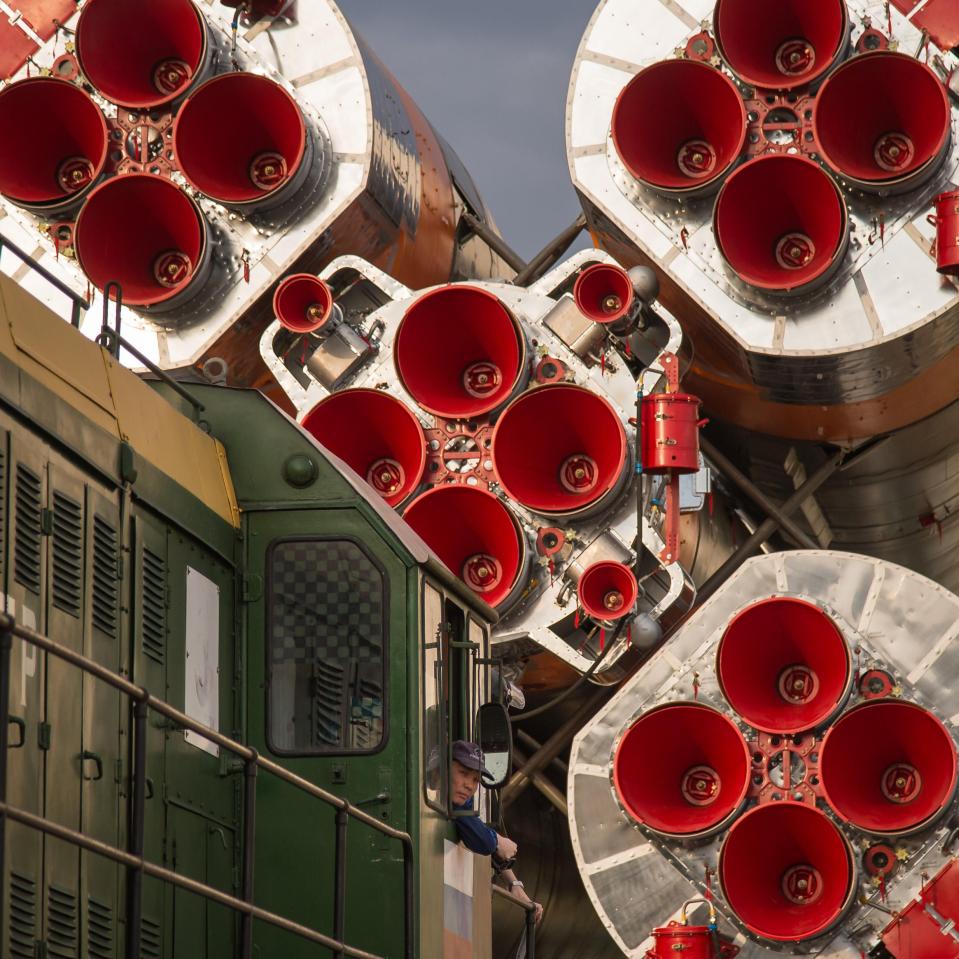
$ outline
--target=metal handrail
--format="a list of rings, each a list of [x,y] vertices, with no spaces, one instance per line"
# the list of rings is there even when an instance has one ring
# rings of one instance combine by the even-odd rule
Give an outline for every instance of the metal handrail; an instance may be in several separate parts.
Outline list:
[[[536,927],[535,912],[535,903],[525,903],[494,883],[491,887],[493,893],[525,911],[526,950],[525,959],[535,959],[535,931]]]
[[[71,324],[79,329],[81,312],[89,309],[91,304],[36,261],[33,257],[24,251],[6,237],[0,232],[0,253],[7,248],[23,262],[45,279],[61,292],[70,298],[73,304],[71,315]]]
[[[345,906],[346,821],[349,817],[402,844],[404,877],[404,957],[414,959],[413,844],[411,836],[374,818],[344,799],[317,786],[261,755],[253,748],[237,742],[195,720],[119,674],[29,628],[18,625],[12,616],[0,613],[0,876],[3,869],[5,816],[105,856],[128,867],[128,918],[127,955],[133,959],[139,956],[142,874],[165,880],[239,911],[243,917],[240,955],[246,959],[252,956],[252,920],[260,919],[328,947],[340,955],[371,959],[380,958],[253,905],[253,826],[255,822],[256,774],[261,769],[336,809],[334,928],[341,932]],[[81,669],[129,697],[134,705],[134,746],[132,802],[129,849],[125,852],[6,803],[6,789],[10,659],[13,635]],[[144,806],[146,795],[146,725],[148,710],[155,711],[179,727],[186,728],[244,760],[244,831],[241,900],[143,860]]]

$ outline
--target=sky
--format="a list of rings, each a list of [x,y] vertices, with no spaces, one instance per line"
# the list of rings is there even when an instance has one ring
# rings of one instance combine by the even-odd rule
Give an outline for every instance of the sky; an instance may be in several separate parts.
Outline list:
[[[599,0],[337,0],[343,13],[417,102],[431,122],[457,152],[474,179],[506,241],[527,260],[574,220],[580,209],[566,166],[564,130],[566,97],[575,51]],[[582,233],[573,251],[590,246],[588,236]]]

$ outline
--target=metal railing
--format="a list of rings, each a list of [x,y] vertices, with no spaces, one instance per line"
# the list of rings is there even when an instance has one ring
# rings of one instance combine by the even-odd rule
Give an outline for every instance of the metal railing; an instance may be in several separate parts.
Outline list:
[[[535,906],[532,902],[525,903],[502,888],[494,884],[490,887],[494,894],[520,908],[525,911],[525,959],[535,959],[535,943],[536,929]]]
[[[403,853],[404,913],[404,959],[413,959],[415,934],[413,842],[409,834],[385,824],[340,797],[326,791],[262,756],[257,751],[201,724],[113,671],[33,630],[17,625],[12,617],[0,613],[0,876],[4,875],[5,824],[8,819],[36,829],[126,866],[127,898],[126,959],[140,959],[143,875],[154,877],[237,911],[241,916],[241,958],[251,959],[253,952],[253,920],[257,919],[332,950],[336,957],[382,958],[345,944],[347,825],[351,818],[402,844]],[[126,695],[133,705],[133,759],[132,796],[127,847],[125,851],[7,803],[7,750],[8,744],[10,667],[13,636],[69,663]],[[179,727],[193,732],[242,759],[244,776],[241,884],[240,899],[143,859],[145,821],[147,716],[151,709]],[[261,769],[335,809],[334,883],[332,937],[254,905],[254,859],[257,774]]]
[[[79,328],[82,312],[88,310],[91,304],[45,268],[38,263],[32,257],[3,235],[0,233],[0,256],[4,249],[8,249],[24,263],[54,286],[58,290],[70,298],[72,305],[71,318],[70,322],[74,327]]]

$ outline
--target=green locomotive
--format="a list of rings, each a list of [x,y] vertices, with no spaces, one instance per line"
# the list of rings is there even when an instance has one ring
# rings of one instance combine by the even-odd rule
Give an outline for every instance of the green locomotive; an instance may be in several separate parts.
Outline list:
[[[476,709],[489,699],[488,641],[495,614],[445,568],[371,491],[258,392],[189,385],[189,399],[165,382],[145,382],[0,274],[0,592],[7,617],[0,624],[8,672],[0,686],[0,721],[7,709],[5,781],[0,769],[2,877],[0,955],[14,959],[172,957],[490,956],[489,862],[456,846],[445,788],[448,762],[435,763],[455,738],[478,735]],[[197,733],[203,726],[219,731],[214,742]]]

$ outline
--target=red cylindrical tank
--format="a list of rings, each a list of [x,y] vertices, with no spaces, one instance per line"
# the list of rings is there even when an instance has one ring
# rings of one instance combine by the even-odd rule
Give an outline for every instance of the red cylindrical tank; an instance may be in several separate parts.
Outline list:
[[[805,600],[781,596],[761,600],[740,611],[726,628],[717,651],[717,673],[722,691],[734,709],[751,725],[768,733],[795,734],[823,724],[837,712],[847,697],[852,681],[850,650],[838,627],[824,610]]]
[[[577,307],[583,315],[596,322],[604,324],[615,323],[627,316],[632,309],[635,296],[632,283],[627,272],[617,265],[596,262],[580,272],[575,282],[573,294]]]
[[[602,561],[589,566],[582,574],[578,582],[578,600],[585,613],[591,618],[600,622],[613,622],[631,614],[634,609],[638,594],[638,586],[635,575],[629,567],[622,563],[611,561]]]
[[[92,188],[103,172],[108,150],[108,131],[104,115],[89,95],[71,83],[49,77],[36,77],[16,82],[0,91],[0,141],[4,146],[0,153],[0,192],[14,203],[40,213],[52,215],[78,204]]]
[[[839,922],[852,902],[855,888],[855,868],[850,846],[840,831],[822,812],[811,806],[789,801],[756,806],[732,825],[720,851],[719,876],[727,901],[744,925],[757,935],[775,941],[801,941],[822,934]]]
[[[775,293],[794,293],[820,286],[834,274],[848,246],[848,212],[840,191],[831,177],[809,158],[785,154],[770,154],[753,159],[736,170],[723,185],[715,206],[714,227],[717,243],[730,268],[746,283],[759,289]]]
[[[90,281],[101,290],[112,280],[121,285],[124,304],[140,306],[156,306],[180,297],[192,283],[200,281],[207,257],[207,227],[201,212],[189,196],[168,180],[148,174],[131,174],[110,179],[94,189],[81,210],[75,229],[75,243],[78,260]]]
[[[319,331],[328,321],[332,313],[334,300],[332,293],[326,283],[312,274],[294,274],[285,278],[276,289],[273,301],[274,313],[282,326],[295,333],[307,333]]]
[[[845,179],[864,189],[886,192],[897,192],[917,186],[935,172],[947,149],[951,132],[951,108],[944,85],[930,67],[906,54],[889,51],[877,51],[853,57],[827,78],[817,96],[813,109],[813,127],[820,154],[827,164]]]
[[[481,288],[464,285],[451,285],[432,290],[417,298],[406,311],[396,334],[394,352],[395,364],[400,380],[416,403],[435,415],[450,419],[462,419],[486,414],[503,404],[517,387],[525,370],[525,340],[516,320],[497,296]]]
[[[959,191],[950,191],[937,196],[935,220],[937,229],[936,251],[938,272],[947,275],[959,276]]]
[[[705,926],[691,926],[672,921],[668,926],[655,928],[652,932],[654,943],[653,951],[647,953],[646,959],[711,959],[717,959],[709,928]]]
[[[377,491],[391,507],[399,505],[416,489],[422,479],[426,463],[426,439],[419,421],[402,402],[385,392],[369,389],[349,389],[329,395],[303,417],[301,425],[325,447],[342,459]]]
[[[212,78],[192,93],[180,108],[173,130],[174,151],[183,174],[196,189],[227,205],[241,206],[280,202],[298,181],[307,146],[307,129],[298,105],[284,88],[268,78],[250,73],[234,72]]]
[[[611,128],[614,146],[623,163],[632,175],[654,189],[672,193],[700,192],[716,186],[737,160],[744,145],[746,133],[746,112],[743,100],[733,83],[719,70],[695,60],[666,60],[654,64],[640,71],[620,93],[613,110]]]
[[[680,473],[696,473],[699,468],[699,418],[700,400],[696,396],[680,393],[666,393],[644,396],[642,403],[642,446],[643,468],[645,472],[654,474],[672,471]]]
[[[936,716],[913,703],[886,699],[863,703],[842,716],[827,733],[820,750],[820,777],[826,799],[840,817],[858,827],[876,834],[900,834],[920,830],[934,822],[953,798],[956,788],[956,746],[948,730]]]
[[[774,4],[764,0],[718,0],[713,17],[716,39],[722,54],[734,73],[750,85],[768,89],[785,90],[808,84],[824,74],[845,51],[848,32],[848,12],[844,0],[778,0]]]
[[[618,487],[625,471],[627,460],[626,435],[618,414],[605,398],[582,387],[565,384],[541,386],[526,392],[513,401],[499,417],[492,439],[492,458],[497,478],[507,494],[530,509],[545,515],[570,515],[597,506],[610,492]]]
[[[127,0],[92,0],[83,7],[76,29],[77,55],[86,78],[108,99],[128,109],[147,110],[166,104],[183,95],[203,73],[209,53],[209,39],[205,19],[191,0],[150,0],[146,3]]]
[[[415,499],[404,512],[404,519],[454,574],[458,576],[488,604],[497,607],[506,601],[514,591],[525,565],[526,544],[517,522],[508,508],[499,498],[485,490],[464,485],[448,485],[434,488]]]
[[[696,702],[675,702],[652,709],[641,716],[627,729],[616,748],[613,760],[613,785],[619,800],[630,816],[649,829],[666,835],[687,837],[708,835],[724,827],[741,808],[749,788],[750,756],[746,742],[734,723],[715,709]]]

